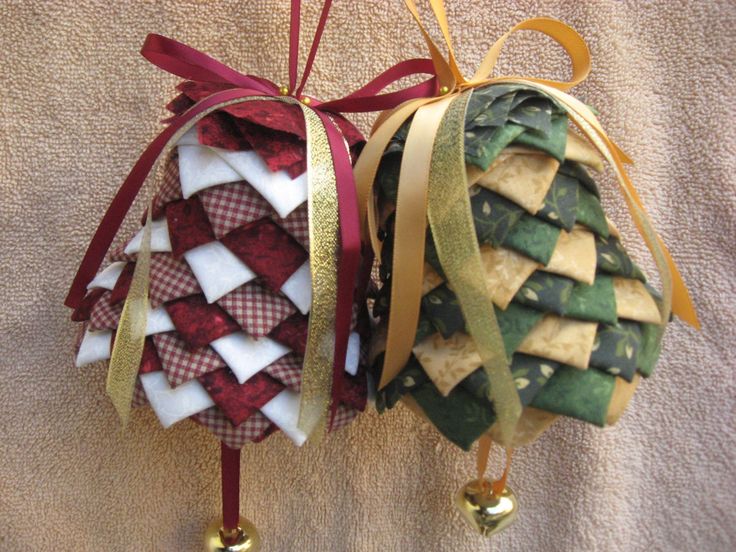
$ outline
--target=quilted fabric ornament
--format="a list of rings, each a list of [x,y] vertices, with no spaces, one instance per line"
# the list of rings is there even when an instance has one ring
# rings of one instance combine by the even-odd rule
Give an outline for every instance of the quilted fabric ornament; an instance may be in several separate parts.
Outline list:
[[[361,249],[357,205],[351,165],[364,141],[359,131],[341,115],[341,111],[366,111],[393,105],[435,87],[434,81],[382,96],[377,93],[393,81],[426,70],[424,62],[398,65],[343,100],[324,103],[302,94],[332,2],[325,3],[301,82],[296,83],[300,2],[292,0],[289,87],[280,87],[260,77],[242,75],[184,44],[150,34],[141,53],[158,66],[186,79],[178,88],[180,94],[167,106],[173,115],[163,133],[145,151],[113,201],[89,247],[66,302],[75,309],[72,318],[84,325],[76,359],[78,367],[109,359],[107,391],[125,424],[131,406],[150,405],[165,428],[188,418],[208,428],[222,442],[224,521],[216,521],[208,546],[217,550],[225,540],[242,550],[256,550],[258,538],[252,527],[238,517],[239,449],[248,442],[260,442],[278,430],[300,446],[312,435],[343,427],[367,406],[366,362],[369,327],[364,299],[373,257]],[[106,266],[94,274],[147,175],[160,156],[164,158],[163,175],[137,232],[109,250]]]
[[[377,320],[370,362],[380,384],[376,403],[381,412],[403,401],[453,443],[467,451],[479,440],[479,479],[462,490],[457,503],[465,517],[481,532],[489,535],[505,527],[516,512],[516,500],[505,484],[509,469],[495,486],[483,480],[491,439],[509,449],[532,442],[561,415],[602,426],[617,422],[640,380],[652,373],[672,306],[675,313],[696,326],[697,321],[687,292],[663,244],[654,232],[622,166],[626,158],[607,137],[589,108],[563,92],[584,79],[589,69],[589,53],[580,35],[558,21],[542,18],[524,21],[496,43],[474,78],[466,81],[457,68],[441,1],[431,2],[451,54],[445,61],[422,26],[413,1],[405,1],[427,39],[442,87],[439,97],[410,102],[381,117],[355,171],[368,202],[368,225],[379,261],[381,286],[372,311]],[[539,30],[563,45],[573,61],[573,81],[568,83],[517,77],[488,78],[506,36],[517,30]],[[613,166],[637,224],[657,263],[665,291],[656,292],[623,248],[620,234],[604,212],[592,173],[604,169],[604,158]]]

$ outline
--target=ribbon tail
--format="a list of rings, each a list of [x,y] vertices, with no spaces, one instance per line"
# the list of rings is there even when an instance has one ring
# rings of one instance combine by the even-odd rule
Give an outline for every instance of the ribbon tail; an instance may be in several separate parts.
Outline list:
[[[306,435],[321,438],[326,428],[327,415],[330,402],[336,340],[336,308],[338,291],[339,213],[336,176],[328,133],[323,122],[315,112],[302,105],[307,132],[307,173],[309,192],[308,202],[310,249],[310,265],[313,291],[308,334],[302,374],[301,399],[298,426]]]
[[[468,331],[474,341],[490,383],[488,395],[495,412],[501,444],[511,446],[517,422],[521,415],[522,407],[510,369],[502,335],[495,316],[495,309],[485,281],[485,272],[481,258],[468,194],[464,149],[464,131],[466,107],[471,95],[463,94],[453,100],[443,117],[434,140],[429,173],[428,217],[439,259],[450,286],[456,293],[463,313]]]
[[[136,380],[145,344],[148,307],[148,294],[151,250],[152,206],[149,205],[146,223],[143,230],[142,240],[128,294],[117,329],[107,376],[106,390],[117,412],[124,428],[128,423]]]

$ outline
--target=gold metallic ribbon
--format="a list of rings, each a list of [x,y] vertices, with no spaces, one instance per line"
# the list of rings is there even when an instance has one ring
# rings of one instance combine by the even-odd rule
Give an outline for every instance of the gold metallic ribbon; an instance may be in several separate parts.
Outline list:
[[[307,131],[307,164],[309,192],[308,198],[312,297],[307,344],[303,368],[299,428],[308,435],[325,423],[331,395],[335,332],[335,306],[337,294],[337,259],[339,244],[339,227],[336,179],[332,157],[324,124],[312,109],[292,97],[250,96],[220,103],[205,110],[183,126],[167,143],[158,158],[151,173],[155,174],[161,159],[166,158],[184,134],[200,120],[213,112],[228,106],[250,101],[279,101],[300,106],[304,114]],[[124,305],[116,335],[108,371],[106,389],[124,425],[128,422],[133,394],[144,347],[149,304],[148,297],[151,250],[151,208],[149,203],[147,219],[129,292]]]
[[[431,196],[430,185],[434,151],[444,151],[436,146],[441,120],[450,104],[449,100],[471,89],[492,84],[515,83],[534,88],[556,100],[566,111],[574,123],[613,167],[631,215],[654,258],[662,281],[664,299],[661,306],[662,328],[672,312],[699,329],[698,319],[687,289],[667,249],[652,227],[642,203],[623,166],[632,161],[610,140],[588,107],[564,92],[583,81],[590,72],[590,55],[584,39],[565,23],[549,18],[535,18],[521,22],[500,38],[491,48],[471,80],[464,78],[457,65],[442,0],[430,0],[430,4],[440,27],[449,53],[446,61],[424,27],[413,0],[405,0],[405,4],[417,22],[429,49],[441,87],[441,97],[410,101],[380,116],[355,168],[360,203],[362,228],[369,236],[376,255],[380,259],[381,244],[377,238],[378,220],[373,192],[373,183],[384,150],[399,127],[409,118],[414,116],[402,159],[398,191],[392,271],[391,309],[389,314],[387,346],[379,389],[398,375],[410,356],[417,325],[423,268],[424,235],[427,222],[427,198]],[[490,77],[505,42],[510,35],[521,30],[539,31],[557,41],[567,52],[572,64],[572,78],[569,82],[527,77]],[[497,414],[502,444],[512,432],[518,418],[518,410],[515,406]],[[461,305],[474,341],[484,341],[480,334],[489,330],[479,328],[471,306],[461,299]],[[475,302],[490,305],[490,295],[486,288],[461,289],[465,283],[452,286],[460,298],[475,294]],[[492,370],[491,388],[503,388],[510,375],[507,367],[500,382],[497,370]],[[445,273],[459,274],[463,268],[450,260],[449,266],[440,258]],[[465,177],[464,165],[455,169]],[[423,131],[412,132],[419,122]],[[466,217],[468,212],[458,210],[458,216]],[[497,324],[489,333],[498,332]],[[467,240],[475,243],[475,234]]]

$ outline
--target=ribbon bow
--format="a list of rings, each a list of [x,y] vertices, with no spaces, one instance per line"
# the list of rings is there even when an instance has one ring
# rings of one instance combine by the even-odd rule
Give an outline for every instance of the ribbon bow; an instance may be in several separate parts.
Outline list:
[[[431,227],[440,261],[449,283],[457,295],[470,333],[473,338],[490,381],[489,398],[494,405],[501,444],[510,445],[522,409],[511,374],[489,292],[486,287],[467,196],[468,185],[464,157],[464,128],[465,108],[470,95],[463,93],[477,87],[494,84],[513,83],[533,88],[557,101],[575,124],[613,167],[631,215],[654,258],[662,281],[663,299],[660,308],[663,327],[672,312],[695,327],[700,327],[688,291],[666,247],[653,228],[642,203],[625,170],[624,163],[632,162],[609,138],[589,108],[565,92],[584,80],[590,71],[590,55],[586,43],[580,35],[562,22],[548,18],[528,19],[518,24],[500,38],[490,49],[472,79],[466,79],[458,68],[442,0],[429,0],[447,46],[448,58],[444,57],[421,22],[414,0],[404,0],[426,41],[440,86],[438,96],[410,101],[380,116],[355,168],[364,231],[368,232],[375,254],[380,258],[381,244],[376,230],[379,223],[371,191],[381,157],[391,138],[409,117],[413,117],[402,159],[396,205],[391,297],[385,357],[379,389],[395,378],[409,359],[415,336],[420,306],[427,221]],[[538,31],[552,38],[564,48],[572,63],[572,79],[567,81],[515,76],[490,77],[508,36],[520,30]]]
[[[189,80],[231,86],[201,100],[184,113],[169,120],[168,125],[145,149],[113,199],[86,251],[65,301],[66,306],[77,308],[84,296],[86,287],[98,270],[110,245],[140,189],[165,152],[173,148],[183,134],[208,114],[231,105],[254,100],[272,100],[300,106],[306,123],[308,145],[307,152],[312,282],[321,286],[313,298],[303,373],[299,427],[308,434],[325,422],[330,401],[334,415],[343,375],[356,278],[361,262],[361,246],[357,199],[350,156],[341,133],[330,118],[329,113],[371,111],[393,108],[408,99],[435,94],[437,87],[435,77],[397,92],[378,94],[387,86],[406,76],[433,72],[431,60],[412,59],[395,65],[355,92],[341,99],[323,103],[302,94],[316,54],[332,2],[325,1],[301,80],[297,83],[300,13],[300,0],[291,0],[289,86],[281,88],[267,79],[241,73],[186,45],[159,35],[148,35],[141,51],[143,56],[161,69]],[[149,207],[141,246],[129,291],[117,330],[108,373],[107,390],[125,426],[128,420],[136,377],[144,346],[148,301],[150,255],[151,211]],[[370,267],[371,255],[365,255],[363,264]]]

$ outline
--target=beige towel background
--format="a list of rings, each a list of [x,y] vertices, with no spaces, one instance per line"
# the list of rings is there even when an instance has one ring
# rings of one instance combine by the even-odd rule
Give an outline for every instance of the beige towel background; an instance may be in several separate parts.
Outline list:
[[[402,407],[382,417],[369,413],[316,448],[296,450],[280,435],[242,451],[243,511],[261,529],[265,551],[563,551],[726,551],[736,546],[735,405],[735,336],[736,148],[734,76],[736,8],[732,1],[619,1],[447,0],[449,16],[464,72],[471,73],[493,40],[523,18],[545,14],[563,19],[584,35],[594,55],[593,74],[575,93],[599,109],[610,135],[638,162],[631,172],[651,215],[688,281],[704,324],[701,334],[676,321],[669,329],[664,353],[654,377],[644,383],[618,426],[604,430],[563,420],[533,446],[517,451],[511,481],[521,500],[521,517],[513,528],[489,541],[474,535],[454,512],[449,498],[474,472],[474,456],[455,449]],[[218,444],[205,430],[187,421],[165,432],[150,411],[138,411],[124,434],[104,393],[104,367],[73,368],[71,351],[76,329],[61,303],[74,270],[109,200],[145,144],[155,133],[177,80],[150,65],[137,54],[147,32],[158,32],[180,39],[237,68],[284,82],[286,75],[288,1],[140,2],[0,0],[1,217],[0,222],[0,551],[199,551],[203,529],[219,510]],[[399,59],[426,54],[418,33],[399,0],[336,1],[308,91],[323,98],[344,94]],[[561,55],[545,38],[524,37],[513,41],[503,63],[504,69],[558,75],[568,70]],[[643,265],[652,269],[609,179],[604,180],[604,201]],[[303,19],[309,33],[316,23],[319,3],[308,0]],[[497,453],[491,463],[497,471],[502,463]],[[370,117],[357,118],[366,130]]]

